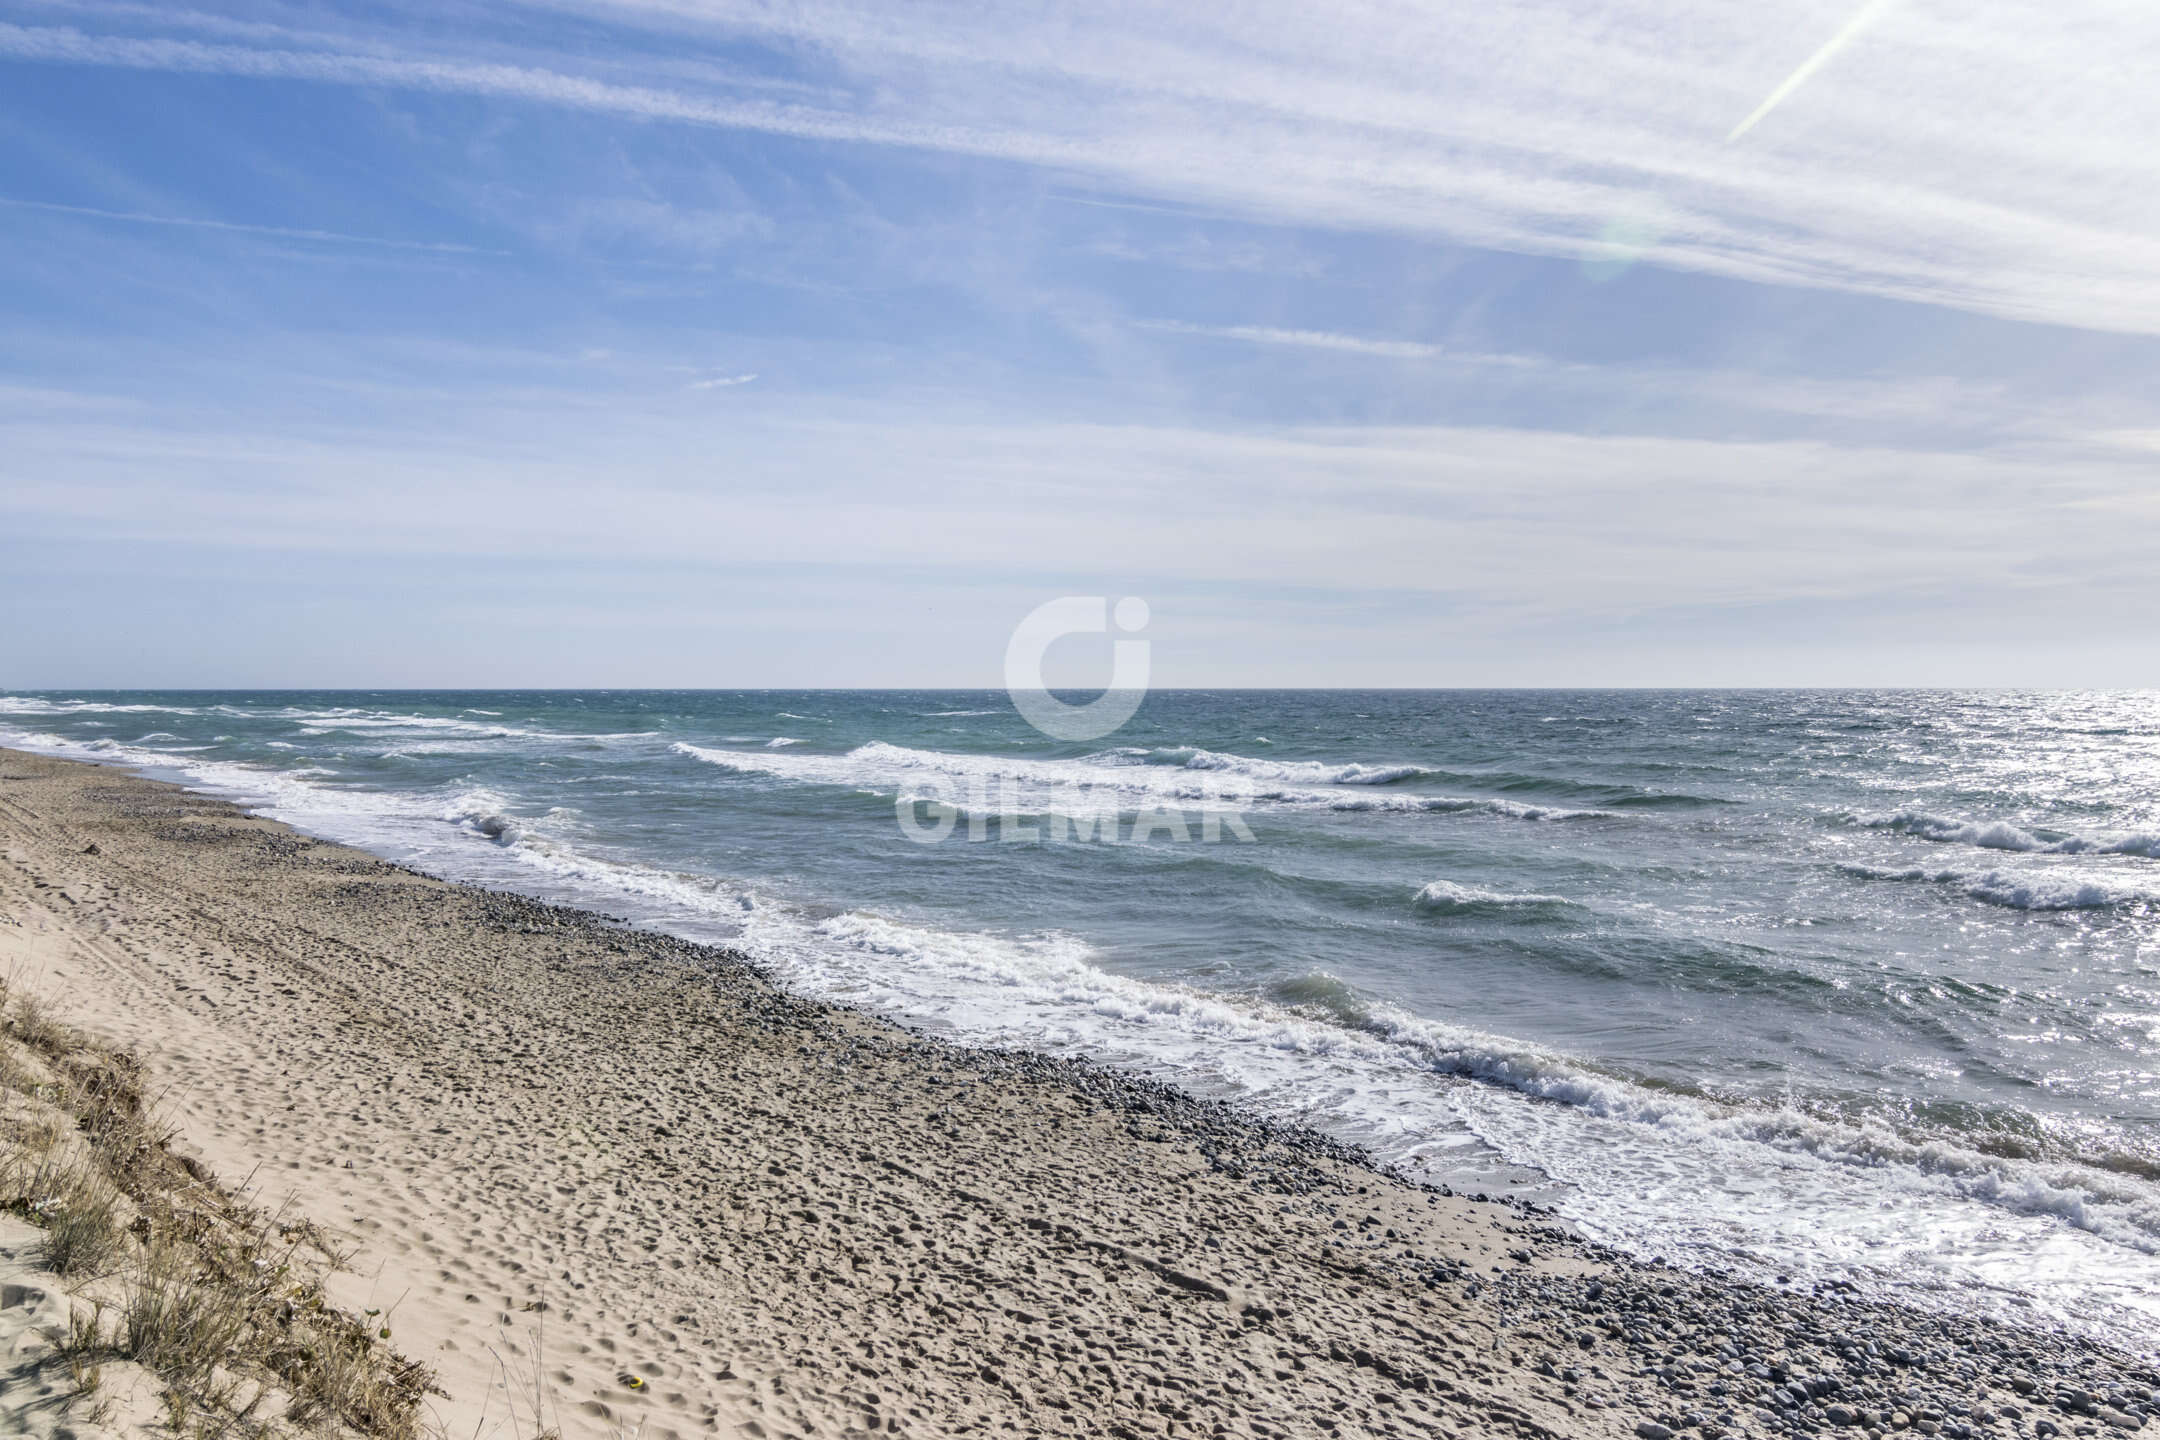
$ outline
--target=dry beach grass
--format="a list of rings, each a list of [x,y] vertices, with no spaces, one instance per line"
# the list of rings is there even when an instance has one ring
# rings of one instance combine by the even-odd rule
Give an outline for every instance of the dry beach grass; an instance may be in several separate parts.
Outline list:
[[[142,1419],[143,1402],[164,1431],[194,1437],[332,1432],[406,1440],[415,1435],[429,1375],[389,1347],[386,1327],[326,1303],[323,1282],[342,1258],[322,1233],[302,1218],[258,1212],[175,1155],[143,1092],[141,1062],[51,1018],[37,997],[0,980],[0,1211],[18,1221],[6,1236],[10,1277],[0,1319],[13,1364],[0,1388],[0,1414],[13,1432],[77,1436]],[[129,1367],[128,1397],[105,1395],[108,1365]]]
[[[956,1435],[1629,1435],[1681,1424],[1742,1434],[1830,1425],[1834,1408],[1864,1429],[2038,1433],[2027,1390],[2097,1384],[2063,1425],[2139,1419],[2139,1363],[2055,1338],[2005,1338],[1835,1297],[1795,1297],[1642,1267],[1569,1238],[1546,1215],[1403,1184],[1328,1141],[1093,1067],[931,1043],[877,1019],[785,995],[740,957],[615,925],[599,917],[430,879],[170,786],[63,761],[0,750],[0,961],[101,1039],[144,1057],[133,1087],[161,1092],[189,1172],[240,1180],[246,1206],[355,1249],[325,1298],[348,1313],[395,1312],[395,1344],[436,1376],[416,1423],[449,1436]],[[1793,1399],[1793,1378],[1832,1382]]]

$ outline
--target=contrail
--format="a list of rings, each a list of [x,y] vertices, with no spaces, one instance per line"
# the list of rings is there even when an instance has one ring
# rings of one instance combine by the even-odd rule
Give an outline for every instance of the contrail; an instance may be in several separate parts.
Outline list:
[[[1833,37],[1804,62],[1727,135],[1728,143],[1741,137],[1788,97],[1891,5],[1892,0],[1868,0]]]
[[[455,254],[500,255],[508,253],[455,243],[409,240],[190,217],[155,215],[0,196],[0,206],[81,216],[130,223],[204,229],[306,240]]]

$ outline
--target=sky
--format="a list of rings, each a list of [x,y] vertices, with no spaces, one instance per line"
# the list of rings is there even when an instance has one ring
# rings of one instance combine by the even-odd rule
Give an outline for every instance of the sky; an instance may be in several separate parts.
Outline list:
[[[1020,618],[1061,594],[1144,597],[1156,685],[2160,685],[2160,12],[2146,0],[2065,7],[1983,0],[1582,0],[1178,6],[798,0],[532,0],[186,5],[0,1],[0,687],[993,686]],[[1053,652],[1052,681],[1084,685],[1107,643],[1070,639]]]

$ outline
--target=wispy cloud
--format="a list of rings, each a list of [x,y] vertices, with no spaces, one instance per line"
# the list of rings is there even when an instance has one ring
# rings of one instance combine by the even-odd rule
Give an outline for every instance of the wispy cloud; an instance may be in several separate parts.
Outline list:
[[[1138,328],[1216,339],[1264,345],[1294,347],[1357,354],[1400,360],[1421,360],[1437,358],[1444,353],[1441,346],[1427,343],[1309,330],[1246,326],[1212,326],[1160,320],[1137,321]]]
[[[2089,437],[2092,442],[2104,447],[2121,450],[2160,454],[2160,429],[2144,430],[2120,430],[2101,432]]]
[[[203,416],[177,404],[129,413],[39,405],[8,421],[0,448],[9,458],[0,522],[17,537],[126,535],[150,541],[401,554],[703,558],[785,566],[913,565],[931,573],[1089,573],[1448,594],[1493,627],[1525,615],[1603,619],[1675,605],[1770,604],[1980,585],[2006,590],[2074,574],[2064,605],[2107,583],[2153,598],[2149,455],[1977,453],[1802,441],[1753,442],[1447,426],[1238,429],[1019,421],[992,425],[879,416],[818,401],[715,414],[703,407],[562,405],[522,392],[454,418],[359,438],[334,427],[253,429],[244,418]],[[597,516],[581,499],[603,475],[615,501]],[[701,456],[726,453],[725,484]]]
[[[832,102],[784,104],[760,96],[757,76],[658,86],[606,79],[586,57],[535,56],[507,65],[499,40],[419,56],[356,21],[344,48],[303,48],[0,24],[0,54],[17,59],[394,87],[561,106],[629,118],[980,155],[1025,163],[1138,200],[1318,226],[1419,234],[1536,253],[1578,255],[1620,218],[1658,236],[1644,257],[1662,265],[1762,281],[1821,286],[2099,329],[2160,332],[2160,214],[2141,137],[2160,130],[2160,95],[2125,59],[2150,41],[2150,14],[2125,4],[2066,28],[2051,13],[2001,0],[1944,10],[1914,3],[1882,12],[1859,44],[1789,87],[1793,53],[1850,17],[1849,0],[1765,12],[1711,0],[1628,0],[1579,14],[1576,5],[1465,7],[1427,14],[1373,4],[1315,10],[1273,1],[1229,14],[1186,8],[1100,18],[1049,5],[888,7],[834,0],[770,6],[719,0],[565,0],[540,7],[720,49],[764,40],[831,78]],[[1736,147],[1724,143],[1733,121],[1767,94],[1783,97]],[[649,33],[623,52],[650,53]]]
[[[223,407],[151,387],[143,398],[0,389],[0,540],[22,555],[93,554],[221,574],[350,565],[354,574],[544,576],[565,565],[580,575],[572,611],[597,628],[621,612],[595,596],[668,567],[699,576],[754,576],[760,605],[849,607],[829,619],[836,657],[798,678],[804,683],[913,682],[848,647],[846,635],[897,616],[961,617],[912,655],[952,683],[972,683],[974,657],[997,654],[1018,596],[1076,577],[1154,595],[1168,582],[1252,598],[1257,605],[1207,646],[1190,683],[1485,683],[1451,667],[1464,652],[1508,655],[1510,683],[1851,680],[1846,640],[1811,623],[1825,609],[1859,616],[1904,659],[1872,677],[2025,682],[2035,663],[2065,664],[2066,637],[2102,658],[2072,679],[2150,675],[2143,619],[2160,599],[2149,434],[2119,433],[2074,451],[1575,433],[1497,425],[1211,426],[1157,422],[1064,423],[1015,411],[993,417],[779,390],[751,405],[687,403],[688,390],[723,390],[752,376],[637,368],[603,398],[555,359],[445,403],[424,384],[372,392],[365,429],[325,411],[304,363],[232,374]],[[1671,615],[1746,617],[1732,652],[1643,669],[1631,656],[1672,638]],[[1575,662],[1517,641],[1526,626],[1577,649]],[[1399,630],[1338,613],[1338,601],[1403,616]],[[1283,623],[1307,627],[1314,653],[1285,660]],[[1864,402],[1859,392],[1793,397],[1802,406]],[[542,646],[532,676],[559,675],[560,653]],[[681,677],[656,658],[647,681]],[[1778,657],[1820,652],[1812,670]],[[1336,668],[1350,651],[1381,661]],[[1886,396],[1894,412],[1925,397]]]
[[[423,241],[203,218],[155,215],[0,196],[0,206],[127,223],[219,231],[307,241],[448,254],[499,255],[505,252],[452,242]]]
[[[762,101],[708,97],[660,88],[617,84],[545,68],[314,50],[271,49],[184,40],[93,35],[68,27],[26,27],[0,21],[0,56],[25,61],[111,66],[141,70],[307,80],[504,98],[614,114],[631,118],[760,131],[810,138],[943,148],[1020,159],[1051,160],[1076,158],[1054,144],[1001,143],[994,137],[899,123],[888,124],[840,113]]]

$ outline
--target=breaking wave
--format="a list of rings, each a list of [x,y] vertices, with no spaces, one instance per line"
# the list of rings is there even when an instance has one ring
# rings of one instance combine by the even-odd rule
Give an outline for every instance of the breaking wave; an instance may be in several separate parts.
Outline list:
[[[1589,782],[1509,771],[1452,770],[1420,765],[1322,761],[1282,761],[1237,755],[1193,747],[1165,747],[1148,750],[1133,749],[1117,752],[1143,763],[1242,775],[1261,782],[1301,785],[1391,786],[1430,782],[1496,791],[1505,796],[1529,794],[1616,808],[1692,807],[1727,803],[1721,799],[1606,782]]]
[[[2134,831],[2098,836],[2065,834],[2040,828],[2027,829],[2006,821],[1974,821],[1942,817],[1916,810],[1902,810],[1889,816],[1862,820],[1865,826],[1905,833],[1934,842],[1962,844],[1980,848],[2042,854],[2114,854],[2160,858],[2160,832]]]
[[[1849,864],[1838,867],[1846,874],[1868,880],[1927,883],[1954,889],[1973,899],[2010,909],[2040,911],[2099,909],[2160,903],[2160,892],[2093,876],[2014,872],[1997,869],[1976,873],[1946,869],[1905,868],[1901,869]]]
[[[678,754],[733,771],[802,783],[834,785],[949,804],[959,808],[1017,805],[1025,814],[1055,809],[1063,792],[1086,792],[1091,799],[1111,798],[1124,805],[1233,810],[1251,804],[1347,812],[1422,813],[1478,812],[1526,820],[1611,818],[1611,812],[1534,805],[1494,798],[1369,793],[1369,787],[1392,782],[1370,779],[1321,785],[1312,781],[1294,784],[1229,767],[1148,764],[1143,751],[1121,750],[1068,760],[1043,760],[922,750],[874,741],[837,756],[718,749],[677,741],[670,747]],[[1373,775],[1360,767],[1334,767]]]
[[[1562,897],[1544,894],[1499,892],[1437,878],[1417,891],[1414,903],[1423,912],[1442,915],[1464,915],[1545,912],[1575,908],[1574,904]]]

